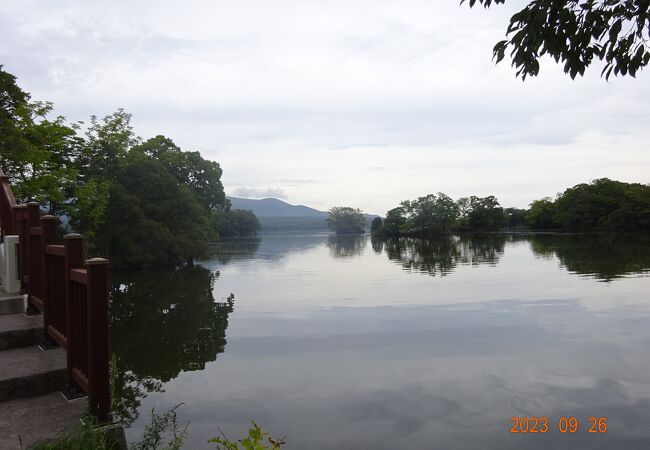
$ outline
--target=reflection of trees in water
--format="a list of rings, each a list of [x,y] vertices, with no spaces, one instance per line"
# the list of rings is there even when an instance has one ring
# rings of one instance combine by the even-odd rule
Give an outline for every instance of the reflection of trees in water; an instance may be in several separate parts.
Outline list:
[[[434,275],[438,274],[443,276],[453,271],[457,264],[459,256],[455,238],[446,236],[442,236],[436,239],[402,238],[390,238],[386,239],[384,247],[389,260],[401,263],[402,267],[406,269],[427,273]]]
[[[160,391],[163,383],[175,378],[182,371],[202,370],[207,362],[214,361],[219,353],[224,351],[228,316],[233,310],[233,296],[216,303],[213,294],[213,285],[217,276],[206,268],[198,266],[190,266],[175,270],[168,270],[122,273],[112,273],[110,321],[111,343],[113,355],[113,383],[115,410],[120,418],[128,423],[136,418],[141,398],[147,393]]]
[[[545,234],[534,234],[529,237],[532,250],[538,256],[548,258],[556,255],[563,266],[569,271],[585,275],[589,275],[606,282],[626,275],[646,273],[650,270],[650,235],[623,235],[619,234],[597,235]]]
[[[348,258],[360,255],[364,252],[366,246],[367,240],[366,236],[357,234],[355,235],[332,235],[328,236],[327,243],[331,256],[335,258]]]
[[[210,245],[205,260],[215,260],[224,265],[234,261],[249,259],[255,255],[260,245],[261,240],[258,238],[243,238],[239,239],[230,239],[217,242]]]
[[[371,235],[371,245],[373,249],[373,250],[376,254],[380,254],[384,251],[384,246],[385,238],[376,236],[375,235]]]
[[[228,239],[213,243],[210,247],[207,257],[202,262],[208,266],[215,262],[221,265],[226,265],[237,261],[254,260],[280,261],[286,258],[290,253],[303,252],[322,245],[325,235],[320,235],[297,233],[285,235],[269,234],[254,238]]]
[[[507,236],[498,234],[487,234],[485,235],[462,235],[459,239],[457,245],[459,248],[460,258],[460,262],[464,264],[476,265],[485,264],[494,264],[498,263],[499,259],[503,255]]]
[[[385,239],[383,245],[389,259],[399,263],[406,269],[430,274],[444,276],[452,272],[458,264],[469,264],[473,265],[486,264],[496,264],[504,251],[506,239],[505,235],[492,234],[485,235],[441,236],[437,238],[429,239],[412,238],[408,237]]]

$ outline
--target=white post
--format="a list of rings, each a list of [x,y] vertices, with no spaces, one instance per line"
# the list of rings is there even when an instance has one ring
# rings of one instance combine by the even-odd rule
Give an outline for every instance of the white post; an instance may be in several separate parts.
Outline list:
[[[5,291],[11,294],[20,292],[20,281],[18,277],[18,256],[17,252],[18,248],[19,237],[14,235],[4,237],[4,242],[1,247],[0,254],[0,275],[2,284]]]

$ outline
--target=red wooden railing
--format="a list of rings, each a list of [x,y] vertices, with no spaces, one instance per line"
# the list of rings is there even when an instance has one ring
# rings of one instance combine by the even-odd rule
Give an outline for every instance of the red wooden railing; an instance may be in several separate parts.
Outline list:
[[[69,381],[88,394],[91,410],[100,421],[108,420],[110,412],[110,398],[108,366],[108,290],[107,277],[108,261],[99,257],[84,261],[84,248],[82,236],[77,234],[65,234],[63,246],[55,244],[57,218],[50,215],[40,216],[40,204],[33,202],[17,206],[7,178],[0,168],[0,232],[2,236],[17,234],[19,238],[19,269],[21,284],[28,297],[28,304],[31,309],[42,312],[46,336],[67,350],[67,368]]]

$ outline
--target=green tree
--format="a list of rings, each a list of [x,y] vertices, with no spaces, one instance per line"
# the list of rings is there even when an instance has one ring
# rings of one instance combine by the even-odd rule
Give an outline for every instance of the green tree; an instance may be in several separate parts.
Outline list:
[[[5,158],[14,153],[16,148],[20,146],[21,135],[17,127],[17,122],[21,120],[24,113],[24,109],[30,98],[29,94],[23,91],[16,82],[16,77],[4,70],[2,65],[0,65],[0,155],[2,159],[3,168],[10,177],[13,174],[7,169]]]
[[[91,122],[85,134],[85,138],[79,156],[75,160],[75,167],[78,173],[75,190],[67,206],[71,227],[76,231],[84,234],[91,253],[106,253],[106,237],[102,234],[109,230],[114,221],[106,228],[106,216],[115,180],[121,177],[126,167],[129,150],[141,140],[135,136],[130,122],[132,116],[121,109],[114,113],[105,117],[101,121],[95,116],[91,116]]]
[[[558,227],[555,215],[556,215],[555,206],[550,196],[543,199],[536,200],[531,203],[527,213],[526,214],[526,220],[529,226],[534,229],[550,229]]]
[[[0,65],[0,165],[5,173],[9,176],[16,199],[20,202],[37,201],[48,207],[49,213],[60,213],[63,203],[70,195],[76,180],[76,171],[72,162],[79,150],[80,140],[76,134],[76,127],[67,126],[63,117],[49,118],[53,108],[52,103],[44,102],[30,101],[30,96],[19,87],[14,76],[2,70]]]
[[[504,212],[506,219],[506,227],[511,228],[525,226],[527,225],[526,218],[526,209],[510,208],[505,208]]]
[[[383,225],[384,231],[387,235],[392,236],[396,236],[403,232],[406,225],[407,221],[404,208],[400,206],[392,209],[387,212],[384,221]]]
[[[334,207],[329,210],[329,215],[326,221],[329,229],[339,234],[363,233],[365,229],[366,221],[361,210],[349,207]]]
[[[215,213],[215,228],[220,237],[240,237],[255,236],[260,228],[260,223],[255,214],[249,210],[233,209],[235,210],[220,210]]]
[[[590,183],[579,184],[564,191],[554,202],[555,216],[559,226],[566,229],[582,231],[593,230],[650,230],[650,186],[637,183],[625,183],[604,178],[595,180]]]
[[[147,266],[164,265],[173,266],[184,263],[191,262],[205,251],[208,242],[215,237],[209,218],[188,187],[178,182],[159,161],[148,159],[137,159],[127,165],[119,177],[111,186],[107,214],[110,219],[105,225],[101,234],[106,240],[105,244],[112,263],[117,266]]]
[[[459,213],[458,222],[459,228],[467,230],[496,230],[502,228],[505,224],[505,217],[504,212],[497,199],[493,196],[484,197],[470,196],[472,197],[459,199],[456,203]]]
[[[539,72],[539,59],[547,53],[557,62],[562,61],[565,72],[573,78],[584,73],[586,68],[596,59],[606,62],[601,74],[608,80],[610,73],[634,76],[650,62],[650,47],[648,43],[650,31],[650,3],[646,0],[533,0],[511,18],[506,31],[506,38],[495,45],[493,51],[497,64],[504,58],[506,50],[511,49],[512,64],[516,69],[516,74],[524,79],[529,75],[536,76]],[[478,0],[480,4],[487,8],[494,4],[503,4],[506,0]],[[468,0],[471,8],[476,4],[477,0]]]
[[[91,116],[90,124],[85,134],[86,138],[82,153],[77,162],[82,181],[88,179],[113,181],[118,177],[124,168],[129,150],[140,142],[140,138],[135,135],[131,123],[132,115],[120,108],[114,113],[104,117],[101,121],[95,116]]]
[[[438,195],[429,194],[412,201],[405,201],[401,203],[407,219],[405,227],[409,233],[426,235],[435,234],[450,234],[459,216],[459,212],[458,207],[452,199],[443,193],[438,193]]]
[[[229,208],[229,202],[226,198],[223,186],[221,182],[222,169],[218,163],[204,159],[199,152],[189,152],[183,151],[170,139],[161,134],[134,147],[132,151],[159,161],[176,177],[178,181],[185,184],[191,189],[197,200],[205,210],[224,209]]]
[[[583,183],[567,189],[553,201],[549,198],[534,201],[526,214],[526,219],[531,227],[540,229],[557,228],[575,231],[590,231],[594,230],[607,231],[619,230],[630,231],[650,231],[650,185],[635,183],[626,183],[603,178],[594,180],[590,183]]]

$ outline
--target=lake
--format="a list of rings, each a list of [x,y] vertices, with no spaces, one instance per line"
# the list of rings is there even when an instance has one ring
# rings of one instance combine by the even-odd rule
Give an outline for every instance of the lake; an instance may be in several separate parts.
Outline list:
[[[183,402],[177,410],[179,423],[190,422],[186,449],[214,448],[205,441],[222,431],[231,439],[242,437],[253,419],[275,437],[287,436],[287,449],[395,449],[650,448],[650,236],[531,234],[466,235],[433,240],[401,239],[379,240],[368,237],[293,234],[221,242],[210,250],[213,256],[196,266],[173,271],[112,273],[111,332],[117,413],[126,424],[129,442],[139,438],[153,408],[161,413]],[[547,433],[511,433],[512,417],[548,417]],[[606,417],[607,431],[589,434],[590,417]],[[570,433],[566,425],[573,416],[579,424],[576,433]]]

